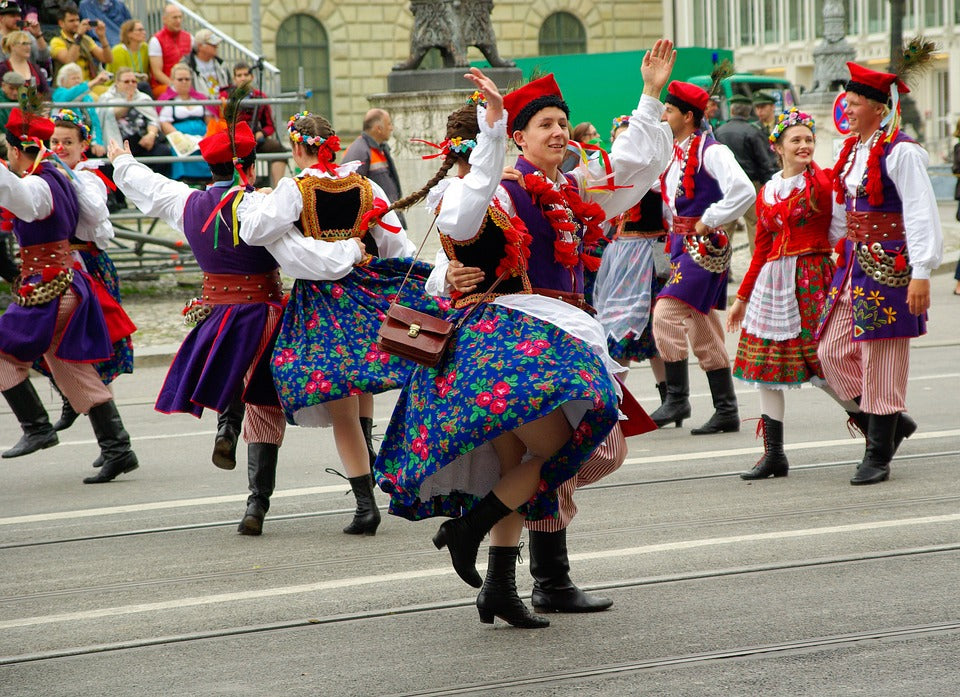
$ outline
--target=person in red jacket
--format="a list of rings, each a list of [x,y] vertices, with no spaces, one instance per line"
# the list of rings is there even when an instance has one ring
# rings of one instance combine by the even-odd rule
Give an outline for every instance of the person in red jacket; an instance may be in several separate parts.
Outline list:
[[[788,475],[788,462],[783,450],[784,391],[810,382],[824,389],[852,415],[860,410],[853,400],[840,400],[826,385],[817,353],[815,333],[835,269],[831,254],[834,242],[844,233],[844,221],[833,217],[832,182],[829,172],[824,172],[813,160],[815,145],[815,125],[812,117],[794,108],[780,116],[769,138],[784,167],[761,188],[756,205],[758,223],[755,253],[727,316],[728,332],[742,325],[733,376],[760,389],[761,416],[758,430],[764,434],[764,454],[752,469],[739,475],[747,480]]]
[[[171,68],[180,62],[182,58],[190,54],[193,47],[193,36],[188,32],[182,29],[183,13],[176,5],[167,5],[164,10],[162,19],[163,27],[150,40],[148,44],[148,52],[150,67],[151,86],[154,97],[158,97],[173,85],[170,76]]]

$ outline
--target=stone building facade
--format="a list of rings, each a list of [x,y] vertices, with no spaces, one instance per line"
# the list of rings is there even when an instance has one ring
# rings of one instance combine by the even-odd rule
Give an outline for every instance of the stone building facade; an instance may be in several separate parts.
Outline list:
[[[262,2],[260,30],[264,57],[284,69],[292,54],[289,47],[291,26],[314,27],[307,33],[326,46],[328,84],[321,86],[335,126],[345,134],[355,133],[369,104],[368,96],[386,92],[386,76],[394,65],[408,56],[412,15],[406,0],[271,0]],[[535,56],[541,53],[542,33],[557,30],[568,33],[571,41],[582,34],[582,52],[599,53],[637,50],[649,46],[663,34],[663,3],[659,0],[540,0],[533,4],[527,0],[495,0],[492,15],[501,55],[505,58]],[[244,45],[253,46],[250,3],[233,0],[183,0],[186,5]],[[471,48],[469,59],[483,60],[479,51]],[[287,85],[295,84],[295,76],[288,71]]]

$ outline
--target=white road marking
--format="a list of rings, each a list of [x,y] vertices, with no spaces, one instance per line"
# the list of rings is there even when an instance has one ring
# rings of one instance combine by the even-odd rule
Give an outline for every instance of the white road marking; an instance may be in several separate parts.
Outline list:
[[[57,623],[87,621],[134,614],[247,601],[373,585],[434,578],[454,574],[453,568],[443,567],[368,576],[342,578],[314,583],[283,586],[265,589],[180,598],[158,602],[99,608],[90,610],[29,617],[0,621],[0,631],[14,628],[31,627]],[[758,542],[765,542],[889,529],[960,522],[960,513],[944,515],[874,521],[852,524],[689,540],[570,555],[572,561],[606,559],[719,546]],[[483,565],[478,565],[478,570],[482,571]]]
[[[99,508],[62,511],[0,518],[0,526],[34,523],[161,510],[241,502],[247,500],[247,494],[241,494],[143,503]],[[762,451],[762,446],[698,452],[685,452],[626,459],[624,465],[663,463],[720,458],[756,454]],[[280,490],[274,493],[271,499],[286,498],[345,492],[346,484]],[[786,444],[784,450],[827,449],[845,445],[858,446],[858,439],[841,439],[836,440]],[[960,429],[924,433],[918,433],[911,437],[910,441],[955,437],[960,436]]]

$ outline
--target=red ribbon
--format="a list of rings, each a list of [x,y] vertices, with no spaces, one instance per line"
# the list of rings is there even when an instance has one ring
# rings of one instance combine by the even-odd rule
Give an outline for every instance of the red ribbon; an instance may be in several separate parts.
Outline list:
[[[378,225],[382,228],[393,233],[399,233],[402,228],[383,222],[381,218],[388,212],[389,204],[383,199],[379,198],[375,198],[373,204],[373,208],[362,216],[358,226],[358,230],[366,231],[372,226]]]
[[[438,144],[428,141],[420,139],[411,139],[410,143],[423,143],[440,151],[436,153],[422,156],[423,160],[434,159],[440,157],[445,157],[449,151],[450,145],[449,139],[443,141],[442,143]]]

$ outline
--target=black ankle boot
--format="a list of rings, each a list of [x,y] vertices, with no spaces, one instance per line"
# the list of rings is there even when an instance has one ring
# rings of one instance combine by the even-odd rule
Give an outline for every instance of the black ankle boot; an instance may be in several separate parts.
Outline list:
[[[890,470],[890,462],[893,456],[897,425],[900,413],[883,415],[869,414],[869,428],[867,432],[867,441],[864,458],[858,467],[855,476],[849,481],[853,485],[867,485],[882,482],[889,478]]]
[[[126,431],[114,401],[111,400],[90,409],[89,416],[103,459],[103,463],[96,475],[84,478],[83,483],[102,483],[111,481],[121,474],[138,469],[138,460],[131,448],[129,435]]]
[[[69,401],[60,390],[56,383],[51,380],[51,385],[61,398],[62,402],[61,416],[53,425],[53,429],[58,432],[70,428],[75,422],[79,415],[73,408]]]
[[[370,463],[371,471],[376,460],[377,454],[373,447],[373,438],[372,434],[373,426],[373,419],[370,417],[359,417],[361,428],[363,432],[367,447]]]
[[[223,412],[218,415],[218,426],[212,458],[213,464],[219,468],[232,471],[236,466],[236,451],[245,411],[245,404],[238,398],[233,400]]]
[[[776,477],[783,477],[788,475],[788,462],[783,449],[783,422],[775,420],[763,413],[758,429],[758,433],[762,431],[764,442],[764,454],[758,461],[751,470],[740,474],[741,479],[748,480],[764,479],[771,476]]]
[[[273,493],[275,485],[279,445],[267,443],[248,443],[247,447],[248,461],[248,480],[251,493],[248,498],[246,512],[237,529],[240,534],[256,536],[261,535],[263,521],[270,506],[270,498]]]
[[[23,432],[22,436],[14,446],[2,454],[3,459],[23,456],[58,444],[58,437],[40,400],[30,380],[26,380],[2,393],[19,423]]]
[[[537,612],[585,613],[605,610],[612,606],[613,601],[603,597],[589,595],[575,585],[569,577],[570,566],[566,543],[566,528],[556,532],[547,532],[529,531],[530,572],[534,580],[532,596],[532,605]]]
[[[342,530],[345,534],[360,535],[374,536],[381,521],[381,516],[375,501],[373,480],[370,474],[347,478],[356,500],[356,508],[352,522]]]
[[[454,568],[463,581],[476,588],[480,588],[484,583],[476,569],[476,559],[480,543],[492,527],[512,511],[500,501],[494,493],[490,492],[475,506],[461,517],[445,521],[434,536],[432,540],[437,549],[448,548]]]
[[[706,373],[711,392],[715,412],[702,427],[690,430],[692,435],[700,435],[739,431],[740,423],[737,401],[730,367],[710,371]]]
[[[493,624],[495,616],[518,628],[544,628],[550,625],[549,621],[534,614],[526,607],[520,598],[516,589],[515,570],[520,547],[501,547],[491,546],[489,550],[487,574],[476,602],[481,623]]]
[[[666,378],[665,387],[666,392],[665,401],[650,416],[660,429],[672,421],[678,427],[682,426],[683,420],[690,417],[691,411],[689,400],[689,388],[688,359],[665,363]]]

